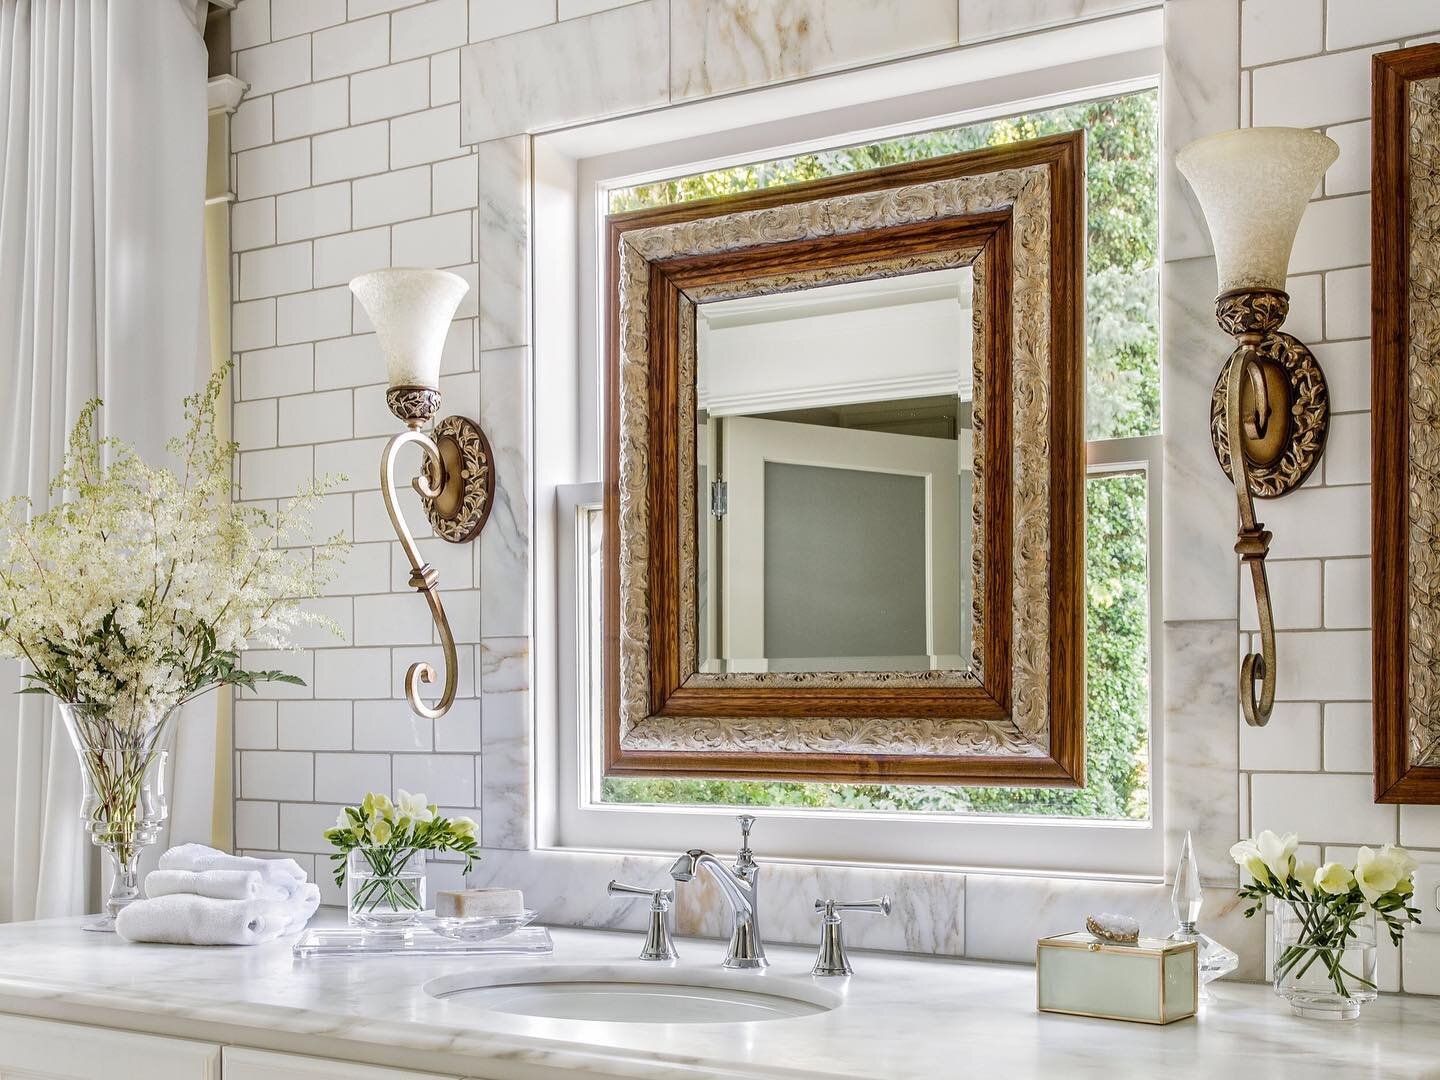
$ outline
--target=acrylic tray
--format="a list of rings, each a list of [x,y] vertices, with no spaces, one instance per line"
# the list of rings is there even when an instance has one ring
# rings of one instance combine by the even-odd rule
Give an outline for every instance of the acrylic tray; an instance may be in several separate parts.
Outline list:
[[[456,955],[533,956],[548,955],[554,951],[552,939],[545,927],[524,927],[504,936],[482,941],[464,941],[445,937],[423,928],[396,932],[378,932],[346,927],[307,930],[296,942],[292,950],[295,958],[373,955],[431,956]]]
[[[420,926],[443,937],[463,942],[484,942],[507,936],[527,926],[538,917],[538,911],[528,910],[504,916],[480,916],[462,917],[438,916],[433,910],[420,913],[417,920]]]

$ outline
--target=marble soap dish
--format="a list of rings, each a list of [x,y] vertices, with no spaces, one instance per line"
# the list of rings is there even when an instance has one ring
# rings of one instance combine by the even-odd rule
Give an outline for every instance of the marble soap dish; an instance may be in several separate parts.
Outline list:
[[[403,955],[410,956],[457,955],[536,956],[552,954],[554,946],[547,928],[523,926],[504,935],[478,939],[460,939],[448,937],[429,929],[410,930],[394,933],[380,933],[351,928],[309,929],[297,940],[292,951],[296,958],[373,955]]]

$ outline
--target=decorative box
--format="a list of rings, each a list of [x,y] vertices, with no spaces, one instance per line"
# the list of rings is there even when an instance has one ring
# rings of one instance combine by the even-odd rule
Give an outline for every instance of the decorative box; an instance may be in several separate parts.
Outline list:
[[[1101,941],[1086,930],[1037,940],[1037,1008],[1043,1011],[1164,1025],[1195,1014],[1199,987],[1196,944],[1143,937],[1133,944],[1118,944]]]

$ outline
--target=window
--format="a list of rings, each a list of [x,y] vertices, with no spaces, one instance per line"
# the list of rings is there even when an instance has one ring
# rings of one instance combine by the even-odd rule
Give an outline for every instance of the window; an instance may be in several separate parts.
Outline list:
[[[595,748],[599,695],[600,485],[577,485],[562,491],[557,529],[562,545],[562,613],[574,597],[576,680],[573,699],[581,704],[578,731],[561,729],[560,748],[578,735],[576,760],[561,769],[560,820],[571,823],[556,832],[564,845],[654,849],[693,845],[705,820],[721,835],[733,807],[769,808],[772,854],[909,863],[1014,866],[1018,838],[1064,827],[1068,838],[1040,844],[1044,869],[1081,872],[1100,866],[1122,872],[1151,873],[1159,850],[1153,793],[1159,741],[1151,726],[1159,696],[1152,627],[1158,623],[1160,428],[1158,289],[1158,93],[1149,87],[1022,114],[647,182],[642,177],[601,189],[598,214],[762,188],[1082,128],[1087,134],[1087,428],[1090,469],[1087,481],[1087,786],[1081,790],[601,778]],[[1149,834],[1142,856],[1126,855],[1137,829]],[[956,833],[965,822],[990,822],[989,831]],[[1063,849],[1083,830],[1087,838],[1072,856]]]

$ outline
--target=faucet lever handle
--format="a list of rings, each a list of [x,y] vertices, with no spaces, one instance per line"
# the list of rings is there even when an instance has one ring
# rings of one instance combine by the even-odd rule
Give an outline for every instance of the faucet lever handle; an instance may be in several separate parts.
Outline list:
[[[812,970],[812,976],[848,976],[854,971],[849,962],[843,939],[843,926],[839,913],[845,911],[867,912],[888,916],[891,910],[891,901],[889,895],[861,901],[841,901],[833,899],[816,899],[815,911],[824,915],[818,955]]]
[[[874,913],[889,916],[891,909],[891,898],[887,895],[876,898],[860,901],[842,901],[831,899],[816,899],[815,904],[815,911],[824,913],[827,921],[838,918],[836,912],[851,911]]]
[[[611,879],[607,886],[607,894],[614,898],[646,897],[650,898],[649,918],[646,938],[640,954],[640,960],[657,961],[670,961],[678,957],[670,931],[668,913],[675,898],[675,889],[652,889],[626,884]]]
[[[612,879],[607,886],[607,894],[612,897],[646,896],[652,900],[652,910],[667,910],[673,902],[675,894],[673,888],[665,889],[655,889],[642,887],[621,883]]]

